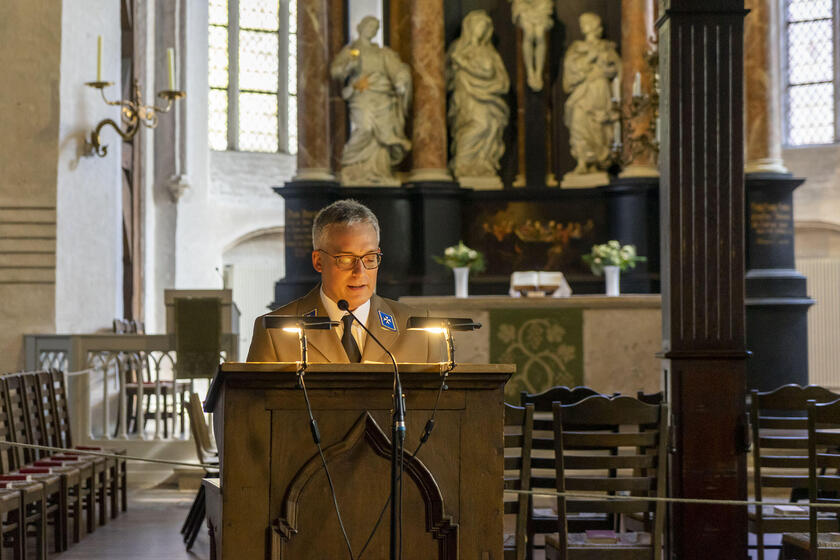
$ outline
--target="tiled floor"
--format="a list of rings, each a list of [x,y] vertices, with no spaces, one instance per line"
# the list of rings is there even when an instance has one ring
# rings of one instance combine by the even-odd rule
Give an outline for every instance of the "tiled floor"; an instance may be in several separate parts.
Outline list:
[[[118,558],[122,560],[209,560],[209,542],[206,529],[201,531],[191,551],[187,552],[179,532],[195,494],[168,490],[152,489],[129,492],[129,506],[127,512],[99,527],[90,535],[83,537],[79,544],[71,545],[68,551],[57,555],[51,555],[49,559],[66,560],[110,560]]]

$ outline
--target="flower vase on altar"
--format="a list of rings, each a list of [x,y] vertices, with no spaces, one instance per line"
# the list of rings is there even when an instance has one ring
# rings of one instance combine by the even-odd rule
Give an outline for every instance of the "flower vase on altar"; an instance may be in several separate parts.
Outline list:
[[[455,297],[460,298],[464,298],[468,297],[469,267],[456,267],[452,269],[454,274],[455,288]]]
[[[603,266],[606,285],[606,296],[620,296],[620,268],[617,266]]]
[[[445,249],[443,256],[432,256],[435,261],[448,267],[453,271],[455,283],[455,297],[462,298],[468,297],[468,289],[469,273],[471,269],[477,272],[484,271],[484,262],[483,255],[479,252],[468,247],[461,241],[458,245],[452,246]]]
[[[593,246],[590,254],[583,255],[582,260],[590,266],[593,273],[597,276],[604,274],[605,278],[607,296],[620,296],[619,284],[621,272],[630,268],[634,268],[636,263],[646,261],[646,257],[637,255],[635,246],[631,245],[622,246],[618,240],[611,240],[604,244]]]

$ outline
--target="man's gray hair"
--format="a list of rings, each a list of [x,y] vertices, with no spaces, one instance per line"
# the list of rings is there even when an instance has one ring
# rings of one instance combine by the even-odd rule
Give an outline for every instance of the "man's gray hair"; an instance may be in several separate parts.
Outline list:
[[[320,249],[329,226],[338,225],[348,226],[361,223],[366,223],[372,226],[375,232],[378,244],[380,237],[380,229],[378,220],[371,210],[354,199],[346,199],[337,201],[321,209],[314,219],[312,233],[313,249]]]

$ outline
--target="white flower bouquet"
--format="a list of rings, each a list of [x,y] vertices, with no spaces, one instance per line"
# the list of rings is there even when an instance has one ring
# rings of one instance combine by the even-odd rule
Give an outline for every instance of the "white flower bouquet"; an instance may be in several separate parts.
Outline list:
[[[603,272],[605,266],[616,266],[622,271],[635,267],[636,263],[647,261],[646,257],[637,255],[635,246],[630,244],[622,246],[616,239],[603,244],[593,246],[590,254],[583,255],[582,260],[591,267],[593,274],[600,276]]]
[[[433,256],[435,261],[452,269],[456,268],[467,267],[472,271],[479,272],[483,271],[485,267],[484,258],[481,252],[471,249],[464,244],[462,240],[458,245],[452,246],[445,249],[443,256]]]

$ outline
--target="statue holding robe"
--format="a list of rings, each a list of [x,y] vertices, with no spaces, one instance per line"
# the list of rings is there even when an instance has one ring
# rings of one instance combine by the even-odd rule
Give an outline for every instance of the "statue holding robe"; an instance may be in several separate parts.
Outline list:
[[[393,168],[400,163],[411,148],[411,143],[405,135],[405,119],[408,112],[412,93],[412,81],[410,67],[401,61],[396,53],[389,48],[379,46],[371,41],[379,29],[379,22],[375,17],[367,16],[357,26],[359,37],[341,50],[330,65],[331,78],[343,81],[342,97],[348,104],[351,123],[351,135],[343,149],[340,177],[343,185],[400,185]]]
[[[580,16],[580,27],[586,39],[574,41],[570,46],[564,58],[563,89],[569,94],[564,107],[564,121],[570,133],[571,154],[577,162],[576,168],[564,178],[564,187],[568,183],[569,175],[604,174],[599,172],[607,169],[612,162],[611,145],[614,125],[619,118],[612,104],[611,81],[619,72],[621,62],[613,42],[601,38],[603,29],[600,17],[593,13],[585,13]]]
[[[454,175],[462,185],[478,188],[501,188],[502,184],[498,176],[499,162],[505,150],[503,134],[509,119],[509,109],[505,99],[509,89],[509,78],[501,57],[492,44],[493,22],[484,10],[475,10],[466,15],[463,21],[461,37],[453,42],[447,53],[447,88],[451,93],[448,115],[450,131],[452,139],[450,147],[452,156],[450,166]]]

